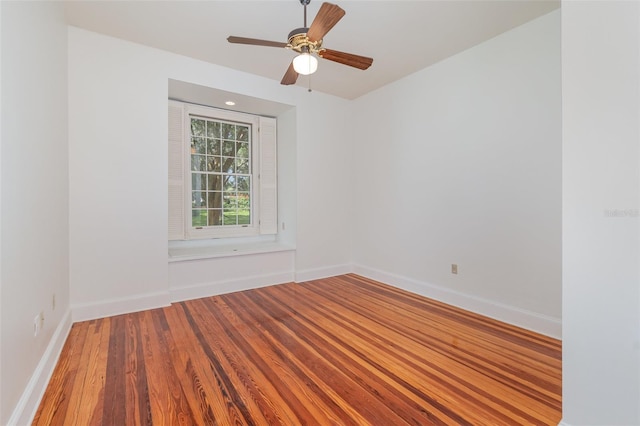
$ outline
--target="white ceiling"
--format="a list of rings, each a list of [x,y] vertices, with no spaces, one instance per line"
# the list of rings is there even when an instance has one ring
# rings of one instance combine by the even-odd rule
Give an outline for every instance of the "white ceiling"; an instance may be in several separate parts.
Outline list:
[[[366,72],[321,59],[318,71],[310,77],[300,76],[297,84],[347,99],[353,99],[417,71],[560,7],[560,0],[486,0],[399,1],[332,0],[346,11],[346,15],[324,38],[323,47],[375,58],[373,64]],[[67,21],[71,25],[258,75],[279,82],[295,54],[287,49],[233,44],[226,42],[227,36],[231,35],[285,42],[289,31],[303,26],[303,9],[299,0],[227,1],[115,1],[78,0],[66,2]],[[323,1],[313,0],[307,9],[309,26]]]

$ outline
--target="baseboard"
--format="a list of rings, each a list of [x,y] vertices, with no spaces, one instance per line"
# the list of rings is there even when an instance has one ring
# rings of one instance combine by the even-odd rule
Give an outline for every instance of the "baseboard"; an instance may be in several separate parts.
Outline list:
[[[303,270],[295,272],[295,282],[297,283],[319,279],[327,278],[334,276],[342,275],[353,272],[353,266],[350,264],[344,264],[342,265],[336,265],[328,267],[319,268]]]
[[[73,322],[83,321],[107,317],[161,307],[170,305],[169,292],[162,292],[150,293],[126,298],[112,299],[96,303],[80,304],[72,305],[72,318]]]
[[[418,294],[473,312],[536,332],[557,339],[561,339],[562,333],[562,320],[477,297],[406,277],[359,265],[354,265],[352,271],[357,274]]]
[[[183,287],[169,288],[171,302],[183,301],[240,291],[285,283],[293,281],[293,272],[284,272],[275,274],[263,275],[213,282],[199,284]]]
[[[47,386],[57,363],[63,347],[71,329],[72,323],[72,318],[71,311],[68,310],[56,328],[46,349],[35,369],[10,418],[9,419],[7,425],[11,426],[18,425],[27,425],[32,423]]]
[[[562,419],[558,425],[559,426],[571,426],[571,425],[563,420]]]

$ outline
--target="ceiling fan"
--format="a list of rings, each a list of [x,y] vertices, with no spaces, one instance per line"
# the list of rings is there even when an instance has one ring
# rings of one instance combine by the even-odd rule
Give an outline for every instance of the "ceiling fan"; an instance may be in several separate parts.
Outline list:
[[[295,84],[299,74],[307,75],[317,71],[317,60],[315,56],[360,69],[365,70],[371,66],[373,59],[366,57],[329,49],[322,47],[323,38],[345,14],[344,10],[337,5],[326,2],[322,4],[310,27],[307,27],[307,6],[311,0],[299,0],[304,7],[304,27],[295,29],[288,34],[288,43],[233,36],[229,36],[227,40],[231,43],[287,48],[299,53],[293,60],[282,79],[280,84],[287,85]]]

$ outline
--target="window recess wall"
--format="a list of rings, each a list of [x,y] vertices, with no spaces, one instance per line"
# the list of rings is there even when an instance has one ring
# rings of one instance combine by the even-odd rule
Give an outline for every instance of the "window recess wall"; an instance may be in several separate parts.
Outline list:
[[[169,240],[186,240],[208,238],[244,237],[276,234],[278,230],[277,221],[277,169],[276,120],[272,118],[234,112],[174,101],[169,101],[169,230]]]

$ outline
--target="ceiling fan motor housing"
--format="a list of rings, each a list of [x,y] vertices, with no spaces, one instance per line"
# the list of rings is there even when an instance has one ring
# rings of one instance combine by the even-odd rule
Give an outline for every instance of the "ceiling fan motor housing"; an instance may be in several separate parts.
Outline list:
[[[303,27],[302,28],[298,28],[291,31],[288,36],[288,43],[287,47],[297,52],[307,51],[311,53],[317,53],[321,48],[322,40],[320,40],[313,42],[308,39],[307,34],[309,28]]]

